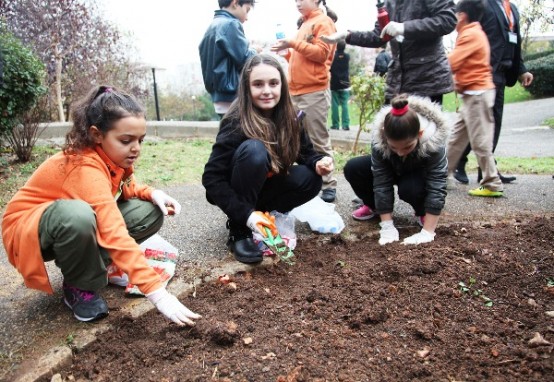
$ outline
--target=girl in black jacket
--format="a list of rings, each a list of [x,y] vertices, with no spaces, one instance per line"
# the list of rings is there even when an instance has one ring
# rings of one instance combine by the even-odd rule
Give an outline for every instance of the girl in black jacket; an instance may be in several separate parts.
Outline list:
[[[439,106],[426,99],[413,96],[400,95],[392,99],[392,105],[382,109],[376,117],[372,133],[372,152],[370,156],[359,157],[348,160],[343,173],[357,195],[365,204],[353,213],[354,219],[363,220],[372,218],[376,214],[380,214],[381,226],[379,243],[383,245],[399,240],[399,234],[393,223],[392,217],[395,193],[393,186],[397,184],[399,197],[414,208],[417,221],[423,227],[420,232],[404,240],[403,244],[418,244],[433,241],[438,220],[445,203],[447,180],[447,165],[446,148],[449,131],[449,126]]]
[[[278,61],[271,55],[256,55],[248,60],[241,74],[237,97],[220,123],[220,129],[202,177],[202,182],[206,190],[207,200],[221,208],[228,217],[229,239],[227,243],[237,260],[246,263],[256,263],[262,261],[262,252],[252,240],[252,230],[266,236],[265,227],[275,229],[274,224],[264,215],[263,211],[287,212],[315,197],[321,188],[322,182],[321,176],[330,173],[334,168],[332,159],[316,153],[301,123],[301,113],[294,109],[289,93],[286,76]]]

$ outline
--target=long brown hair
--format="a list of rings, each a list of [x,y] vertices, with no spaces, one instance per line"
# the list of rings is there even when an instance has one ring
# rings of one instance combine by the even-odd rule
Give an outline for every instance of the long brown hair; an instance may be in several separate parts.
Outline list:
[[[77,102],[72,112],[73,126],[66,136],[66,141],[63,149],[64,153],[74,153],[83,151],[83,149],[95,147],[95,143],[90,131],[90,126],[96,126],[99,131],[105,134],[113,128],[114,123],[123,118],[131,116],[144,117],[145,113],[143,108],[133,96],[110,86],[102,85],[93,88],[85,97]]]
[[[298,158],[301,144],[300,139],[301,126],[291,99],[286,75],[280,63],[272,55],[260,54],[252,57],[247,61],[241,73],[237,98],[232,104],[229,111],[224,117],[221,123],[225,123],[227,119],[238,119],[240,123],[240,128],[248,138],[260,140],[266,148],[270,157],[272,171],[276,173],[287,173],[289,168]],[[281,97],[270,118],[264,116],[258,108],[254,106],[250,89],[250,76],[252,69],[259,65],[270,65],[279,71],[281,83]]]

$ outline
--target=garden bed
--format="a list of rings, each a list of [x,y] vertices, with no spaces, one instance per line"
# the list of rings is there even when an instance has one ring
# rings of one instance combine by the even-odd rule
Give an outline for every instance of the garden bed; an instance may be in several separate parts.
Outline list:
[[[376,242],[376,229],[367,230],[368,221],[360,224],[364,228],[346,238],[339,236],[308,235],[300,240],[295,251],[298,262],[293,266],[281,263],[230,276],[232,283],[210,281],[198,287],[193,295],[180,297],[186,305],[204,316],[194,328],[180,328],[169,323],[155,310],[135,320],[116,310],[107,319],[113,327],[84,349],[75,352],[72,365],[60,372],[63,380],[128,381],[389,381],[550,381],[554,373],[554,287],[553,218],[524,218],[493,224],[468,224],[439,227],[434,243],[408,247],[398,243],[382,247]],[[401,238],[414,233],[415,227],[401,228]]]

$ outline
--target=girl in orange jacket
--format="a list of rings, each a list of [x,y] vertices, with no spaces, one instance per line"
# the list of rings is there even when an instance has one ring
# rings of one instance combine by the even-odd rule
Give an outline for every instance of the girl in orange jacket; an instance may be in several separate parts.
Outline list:
[[[67,134],[64,149],[45,161],[8,203],[2,222],[2,237],[10,263],[18,269],[28,287],[53,293],[44,262],[54,260],[63,275],[63,300],[79,321],[89,321],[105,317],[108,313],[107,304],[97,291],[108,283],[106,267],[112,262],[129,276],[130,282],[137,285],[150,301],[168,318],[179,325],[192,325],[199,316],[188,309],[164,288],[159,276],[148,264],[138,244],[154,234],[160,229],[169,205],[179,214],[181,207],[178,202],[162,191],[136,184],[133,174],[133,164],[139,156],[146,129],[145,112],[133,97],[112,87],[102,86],[93,89],[74,109],[72,130]]]

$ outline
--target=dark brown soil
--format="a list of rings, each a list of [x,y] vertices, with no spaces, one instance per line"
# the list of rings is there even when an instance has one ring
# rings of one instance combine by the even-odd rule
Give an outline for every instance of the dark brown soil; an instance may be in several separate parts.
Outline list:
[[[348,237],[312,235],[300,241],[296,250],[297,262],[293,267],[283,263],[232,276],[234,286],[211,281],[197,289],[196,296],[181,296],[182,302],[205,317],[193,328],[182,329],[170,324],[155,311],[135,320],[116,312],[108,318],[115,327],[85,349],[75,354],[72,366],[60,372],[64,380],[127,381],[274,381],[285,382],[318,381],[554,381],[554,319],[546,313],[554,311],[554,218],[534,218],[530,221],[514,221],[482,225],[456,225],[439,228],[435,243],[407,247],[397,243],[383,247],[378,245],[375,237],[364,236],[375,223],[362,223],[359,233]],[[415,227],[401,230],[401,238],[415,232]],[[469,289],[462,291],[461,282]]]

